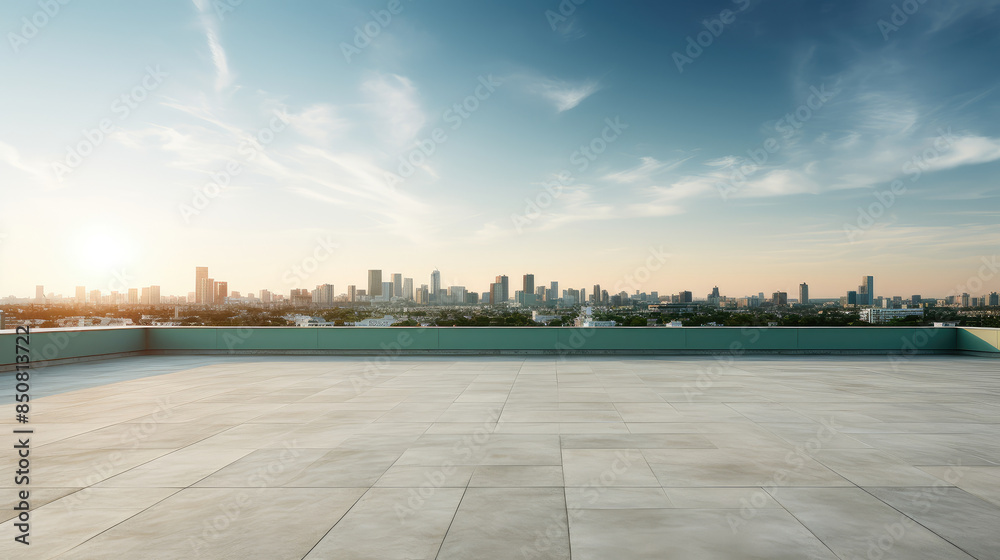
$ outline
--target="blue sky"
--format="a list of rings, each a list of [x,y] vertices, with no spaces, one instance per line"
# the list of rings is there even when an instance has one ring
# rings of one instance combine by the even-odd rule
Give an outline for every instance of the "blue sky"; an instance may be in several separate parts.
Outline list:
[[[402,273],[420,286],[438,266],[443,284],[483,291],[494,276],[534,273],[537,282],[560,281],[560,286],[706,294],[715,284],[730,296],[795,289],[808,281],[815,297],[835,297],[856,286],[862,273],[876,275],[879,295],[944,295],[962,286],[997,256],[1000,148],[1000,73],[995,62],[1000,42],[1000,1],[820,2],[729,0],[712,2],[400,1],[281,2],[260,0],[141,3],[108,0],[100,3],[15,1],[0,4],[0,72],[0,185],[4,218],[0,226],[0,294],[30,295],[36,283],[67,295],[76,284],[103,290],[159,284],[165,293],[183,295],[193,289],[193,267],[205,266],[237,291],[281,291],[330,282],[343,294],[348,284],[365,285],[367,268]],[[991,273],[981,292],[1000,290],[1000,273]],[[315,270],[288,275],[320,254]],[[649,267],[651,250],[665,256]]]

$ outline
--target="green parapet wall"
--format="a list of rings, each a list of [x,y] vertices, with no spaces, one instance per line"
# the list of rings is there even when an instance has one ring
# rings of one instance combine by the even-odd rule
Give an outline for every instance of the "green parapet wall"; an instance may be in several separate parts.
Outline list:
[[[68,360],[93,359],[142,353],[217,354],[271,353],[304,354],[554,354],[721,354],[740,355],[748,353],[886,354],[965,353],[1000,357],[1000,329],[907,327],[625,327],[603,328],[543,327],[253,327],[129,327],[121,328],[59,329],[32,332],[29,346],[33,362],[57,363]],[[10,330],[0,333],[0,369],[13,369],[16,334]]]
[[[964,352],[1000,356],[1000,329],[988,328],[961,328],[957,330],[957,350]]]

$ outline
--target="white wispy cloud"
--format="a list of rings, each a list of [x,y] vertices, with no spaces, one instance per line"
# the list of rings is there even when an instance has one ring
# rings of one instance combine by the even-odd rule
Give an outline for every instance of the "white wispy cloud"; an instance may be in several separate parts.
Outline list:
[[[380,74],[367,79],[360,87],[369,99],[367,106],[370,112],[376,116],[383,126],[384,136],[392,140],[399,146],[405,145],[413,141],[421,129],[425,126],[427,118],[421,107],[418,89],[409,78],[395,74]]]
[[[559,113],[564,112],[572,109],[599,90],[601,86],[598,81],[589,80],[581,82],[572,82],[548,78],[528,78],[526,82],[526,89],[529,93],[540,96],[553,103]]]
[[[233,84],[234,76],[230,70],[226,53],[219,39],[218,22],[212,8],[210,0],[192,0],[199,13],[200,23],[204,31],[216,73],[215,86],[216,91],[220,92],[228,88]]]

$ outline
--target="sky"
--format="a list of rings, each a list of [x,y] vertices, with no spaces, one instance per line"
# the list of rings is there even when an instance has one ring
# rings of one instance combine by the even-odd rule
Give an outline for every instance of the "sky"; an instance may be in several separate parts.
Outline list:
[[[1000,0],[801,1],[407,0],[335,1],[202,0],[169,2],[18,0],[0,3],[0,108],[0,295],[34,296],[35,285],[70,296],[77,285],[106,292],[159,284],[164,295],[193,292],[195,266],[208,266],[213,277],[244,293],[334,284],[337,294],[366,285],[368,268],[401,273],[420,286],[439,268],[443,283],[483,292],[499,274],[510,276],[513,292],[526,272],[541,283],[579,288],[705,295],[715,286],[729,296],[785,291],[796,296],[799,283],[809,282],[812,297],[839,297],[873,274],[878,296],[1000,291],[1000,184],[1000,65]]]

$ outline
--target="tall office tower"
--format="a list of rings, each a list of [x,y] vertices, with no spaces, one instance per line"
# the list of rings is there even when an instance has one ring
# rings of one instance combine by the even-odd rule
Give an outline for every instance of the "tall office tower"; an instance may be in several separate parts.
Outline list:
[[[90,293],[89,300],[92,305],[100,305],[102,297],[100,290],[91,290]]]
[[[36,290],[35,303],[45,303],[44,285],[36,285]]]
[[[120,303],[119,292],[117,291],[111,291],[109,298],[109,303],[112,305],[116,305]]]
[[[429,297],[429,290],[427,285],[422,285],[416,290],[415,297],[415,303],[422,304],[427,304]]]
[[[430,280],[429,293],[430,301],[432,302],[436,301],[438,293],[441,289],[441,285],[440,274],[439,270],[435,269],[431,274]]]
[[[787,305],[787,292],[774,292],[772,296],[772,303],[775,305]]]
[[[678,303],[693,303],[693,296],[692,292],[688,291],[681,291],[678,295]]]
[[[382,297],[385,301],[389,301],[392,297],[393,293],[393,282],[382,282]]]
[[[560,295],[558,283],[557,281],[551,281],[550,284],[551,291],[553,295],[554,298],[558,298]]]
[[[600,300],[602,304],[606,304],[609,303],[609,294],[607,290],[601,290],[601,298]]]
[[[587,296],[585,291],[582,287],[579,291],[579,299],[578,303],[582,305],[586,305],[587,301]]]
[[[142,305],[150,305],[150,292],[148,287],[142,287],[141,290],[141,295],[139,299],[138,303]],[[131,297],[133,289],[129,289],[129,295],[131,301]]]
[[[509,281],[507,276],[501,275],[496,276],[496,283],[500,284],[501,286],[500,298],[499,302],[504,303],[508,302],[509,298]]]
[[[597,304],[601,303],[601,288],[600,284],[595,284],[593,287],[593,294],[592,299],[593,303]]]
[[[356,290],[356,285],[349,285],[347,291],[347,301],[352,303],[356,302],[357,295]]]
[[[533,274],[524,274],[523,277],[522,286],[522,290],[524,294],[533,294],[535,291],[535,280]]]
[[[802,283],[799,287],[799,304],[805,305],[809,304],[809,288],[807,283]]]
[[[150,286],[150,305],[158,305],[162,302],[160,292],[160,286]]]
[[[711,296],[711,297],[718,298],[720,297],[720,292],[718,286],[715,286],[712,291]]]
[[[922,303],[922,296],[920,295],[913,295],[910,299],[910,304],[913,306],[920,306]]]
[[[970,305],[970,294],[966,293],[963,293],[961,297],[961,306],[964,307],[969,307]]]
[[[215,282],[214,298],[213,299],[214,303],[219,304],[224,304],[226,299],[229,295],[227,282],[219,281],[221,282]]]
[[[75,292],[76,292],[75,299],[76,304],[86,304],[86,291],[84,286],[77,286]]]
[[[547,290],[544,286],[539,286],[535,288],[535,293],[537,301],[539,302],[543,301]]]
[[[321,285],[317,285],[312,294],[312,302],[319,306],[331,306],[334,301],[334,286],[331,284],[323,284]]]
[[[859,305],[859,294],[855,291],[848,291],[846,297],[846,303],[849,305]]]
[[[136,305],[140,303],[140,297],[139,292],[137,288],[129,288],[127,295],[127,303],[130,305]]]
[[[402,297],[408,301],[414,301],[414,293],[413,278],[404,278],[403,281]]]
[[[996,292],[992,292],[988,297],[988,305],[993,307],[1000,306],[1000,295]]]
[[[367,295],[374,298],[374,297],[382,295],[382,270],[368,270],[368,284]]]
[[[270,304],[272,300],[272,296],[270,290],[262,289],[260,293],[260,297],[261,303],[266,304]]]
[[[874,276],[862,276],[862,283],[859,287],[858,294],[858,305],[867,305],[869,306],[874,305],[875,300],[874,281]]]
[[[208,296],[206,291],[208,286],[207,281],[209,272],[208,271],[208,267],[196,267],[196,276],[195,291],[196,295],[194,303],[203,304],[208,302]]]
[[[451,304],[460,305],[464,305],[466,302],[466,288],[463,286],[452,286],[448,288],[448,294]]]
[[[401,273],[393,273],[392,276],[393,291],[392,294],[395,297],[403,298],[403,281]]]

